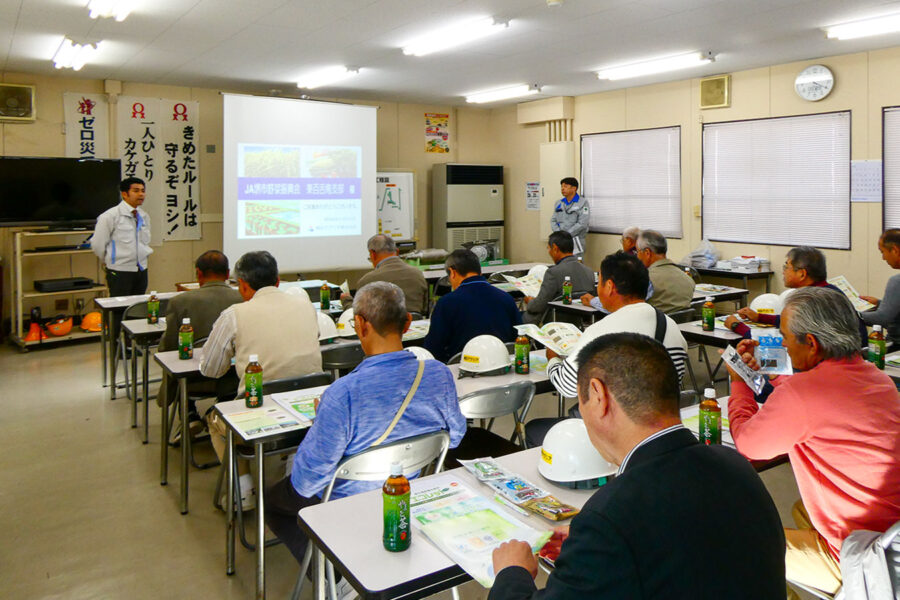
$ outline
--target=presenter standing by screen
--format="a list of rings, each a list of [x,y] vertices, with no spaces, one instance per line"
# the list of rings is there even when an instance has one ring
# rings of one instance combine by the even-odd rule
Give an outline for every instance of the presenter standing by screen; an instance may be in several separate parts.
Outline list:
[[[582,257],[585,251],[585,238],[589,229],[590,211],[590,205],[577,192],[579,184],[577,179],[573,177],[567,177],[560,180],[562,197],[556,204],[551,219],[551,231],[566,231],[572,236],[574,243],[574,250],[573,254],[577,257]]]
[[[120,183],[122,201],[116,206],[104,212],[98,217],[91,243],[92,250],[104,262],[110,297],[146,294],[148,281],[147,266],[147,258],[153,251],[149,245],[151,237],[149,216],[141,207],[145,197],[145,182],[135,177],[128,177]]]

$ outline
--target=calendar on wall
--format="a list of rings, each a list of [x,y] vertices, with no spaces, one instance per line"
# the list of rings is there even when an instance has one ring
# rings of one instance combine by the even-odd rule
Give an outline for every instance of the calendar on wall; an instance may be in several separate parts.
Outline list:
[[[853,160],[851,163],[851,202],[882,202],[882,197],[883,182],[882,173],[882,160]]]

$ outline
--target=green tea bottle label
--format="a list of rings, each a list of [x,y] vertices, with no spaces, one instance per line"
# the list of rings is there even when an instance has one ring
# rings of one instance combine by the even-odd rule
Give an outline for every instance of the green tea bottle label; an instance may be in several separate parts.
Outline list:
[[[706,445],[721,444],[721,412],[705,410],[701,409],[699,413],[699,436],[700,442]]]
[[[390,495],[383,492],[383,519],[384,523],[383,544],[387,550],[396,552],[406,550],[410,545],[411,540],[410,517],[410,492],[400,495]]]

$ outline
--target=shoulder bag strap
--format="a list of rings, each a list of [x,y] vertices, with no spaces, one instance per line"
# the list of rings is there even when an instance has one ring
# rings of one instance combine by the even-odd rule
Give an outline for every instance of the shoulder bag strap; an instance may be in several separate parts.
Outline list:
[[[654,308],[656,315],[656,325],[654,337],[657,341],[664,345],[665,345],[664,339],[667,331],[667,321],[664,313],[658,309]]]
[[[385,431],[376,441],[372,443],[370,447],[374,447],[379,445],[386,440],[404,413],[407,407],[417,390],[421,381],[424,370],[424,361],[419,360],[417,372],[411,387],[399,409]]]

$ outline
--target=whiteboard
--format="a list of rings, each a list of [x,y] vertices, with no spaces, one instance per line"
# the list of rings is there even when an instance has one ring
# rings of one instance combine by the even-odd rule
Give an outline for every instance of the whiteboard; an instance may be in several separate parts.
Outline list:
[[[414,231],[415,187],[414,172],[378,172],[376,176],[377,204],[376,203],[377,232],[391,236],[394,240],[412,240]]]

